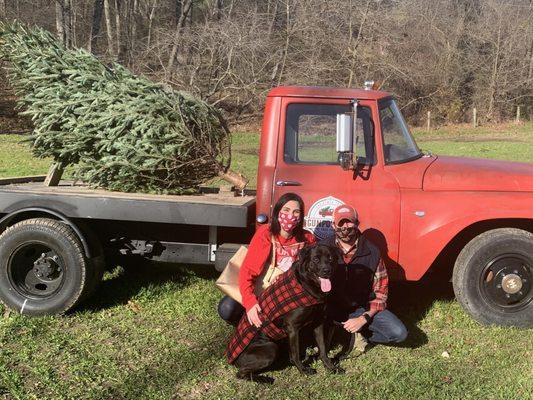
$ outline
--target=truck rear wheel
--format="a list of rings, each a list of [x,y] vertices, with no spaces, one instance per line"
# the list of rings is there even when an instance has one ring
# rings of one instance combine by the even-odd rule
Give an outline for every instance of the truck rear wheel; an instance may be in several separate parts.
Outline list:
[[[456,297],[468,314],[480,322],[487,325],[492,324],[514,326],[526,328],[533,327],[533,234],[523,230],[512,228],[501,228],[492,230],[479,235],[467,244],[457,258],[453,273],[453,285]]]
[[[91,282],[95,275],[91,269],[91,264],[86,260],[82,246],[78,238],[72,229],[60,221],[44,218],[36,218],[22,221],[6,229],[0,236],[0,299],[8,307],[22,314],[35,316],[39,315],[63,313],[74,307],[90,288],[95,286]]]

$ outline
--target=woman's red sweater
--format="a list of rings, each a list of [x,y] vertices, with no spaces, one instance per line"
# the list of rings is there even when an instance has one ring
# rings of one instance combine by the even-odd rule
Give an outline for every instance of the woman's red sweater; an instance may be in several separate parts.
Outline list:
[[[271,250],[271,234],[269,225],[262,225],[256,231],[249,245],[247,253],[240,270],[239,277],[239,286],[242,297],[243,305],[248,312],[258,302],[254,293],[255,281],[258,276],[262,273],[266,263],[269,258]],[[292,245],[298,243],[295,237],[291,237],[287,240],[280,235],[274,237],[283,246]],[[314,235],[310,231],[305,231],[305,240],[306,244],[312,244],[316,242]]]

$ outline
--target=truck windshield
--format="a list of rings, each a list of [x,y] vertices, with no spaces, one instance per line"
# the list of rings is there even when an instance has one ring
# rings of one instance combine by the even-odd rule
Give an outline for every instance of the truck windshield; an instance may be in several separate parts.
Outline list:
[[[413,138],[401,113],[394,99],[388,99],[379,103],[379,110],[383,139],[384,155],[386,164],[395,164],[402,163],[416,159],[423,155]]]

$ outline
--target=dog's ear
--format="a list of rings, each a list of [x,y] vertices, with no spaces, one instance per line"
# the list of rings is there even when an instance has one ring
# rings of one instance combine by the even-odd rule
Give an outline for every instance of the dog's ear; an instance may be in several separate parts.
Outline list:
[[[309,246],[305,246],[301,249],[300,250],[298,254],[298,261],[303,261],[309,258],[309,255],[311,251],[317,245],[311,245]]]

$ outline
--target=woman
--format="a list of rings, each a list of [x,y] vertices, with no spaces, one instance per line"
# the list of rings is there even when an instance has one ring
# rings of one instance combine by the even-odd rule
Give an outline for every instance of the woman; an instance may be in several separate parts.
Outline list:
[[[289,269],[296,259],[298,251],[306,245],[315,243],[315,238],[312,233],[303,229],[304,203],[299,195],[292,193],[286,193],[280,197],[273,209],[271,225],[263,225],[258,228],[251,241],[247,253],[240,270],[239,281],[239,287],[243,301],[242,305],[228,296],[224,297],[219,303],[218,310],[220,317],[232,325],[236,326],[245,310],[249,322],[257,327],[261,325],[260,307],[257,303],[256,295],[259,291],[255,289],[259,279],[265,284],[271,283],[275,278],[267,283],[263,279],[263,275],[269,267],[272,261],[276,270],[276,275]],[[273,248],[275,253],[275,259],[272,260]]]

